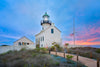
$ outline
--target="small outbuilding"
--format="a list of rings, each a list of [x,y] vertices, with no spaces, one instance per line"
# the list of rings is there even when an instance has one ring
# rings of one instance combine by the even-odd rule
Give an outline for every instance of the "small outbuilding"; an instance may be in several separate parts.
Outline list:
[[[31,40],[24,36],[24,37],[21,38],[14,42],[14,45],[34,45],[34,44]]]

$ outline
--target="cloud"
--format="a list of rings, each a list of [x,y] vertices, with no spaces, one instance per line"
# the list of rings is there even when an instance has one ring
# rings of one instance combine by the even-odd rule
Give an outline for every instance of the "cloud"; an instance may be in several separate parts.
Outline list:
[[[19,39],[20,37],[21,36],[17,36],[7,35],[2,34],[4,35],[0,35],[0,37],[3,37],[15,39]]]
[[[76,40],[75,43],[77,45],[100,45],[100,41],[92,42],[81,40]],[[64,41],[64,43],[74,44],[73,43],[73,41]]]
[[[77,33],[76,33],[76,36],[75,36],[76,37],[76,41],[75,41],[77,45],[100,45],[100,27],[96,27],[97,26],[91,25],[86,28],[86,27],[83,27],[82,29],[79,28]],[[70,36],[65,36],[66,39],[68,39],[62,43],[66,43],[66,42],[70,44],[73,44],[73,39],[72,39],[73,37]],[[68,41],[67,41],[68,40]]]
[[[98,39],[100,39],[99,37],[95,37],[97,38],[87,39],[87,42],[94,41]]]

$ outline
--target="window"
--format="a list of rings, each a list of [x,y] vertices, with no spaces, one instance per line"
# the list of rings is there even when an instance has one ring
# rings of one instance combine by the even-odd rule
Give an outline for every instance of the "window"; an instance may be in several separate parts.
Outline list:
[[[43,36],[43,40],[44,42],[44,38]]]
[[[19,42],[19,45],[21,45],[21,42]]]
[[[42,42],[42,38],[41,36],[41,40]]]
[[[43,44],[41,44],[41,47],[43,47]]]
[[[25,45],[26,45],[25,41],[24,44]]]
[[[26,44],[29,45],[29,43]]]
[[[51,29],[51,33],[53,34],[54,33],[54,29]]]

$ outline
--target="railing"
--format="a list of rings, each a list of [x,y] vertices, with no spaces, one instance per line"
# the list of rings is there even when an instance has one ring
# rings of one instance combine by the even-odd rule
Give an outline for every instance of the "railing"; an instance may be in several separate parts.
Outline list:
[[[79,56],[78,53],[75,55],[67,53],[61,52],[59,52],[49,51],[49,54],[57,55],[62,57],[66,58],[66,55],[72,55],[73,56],[72,60],[78,62],[80,61],[82,63],[89,67],[100,67],[100,59],[97,59],[97,61],[89,58]]]

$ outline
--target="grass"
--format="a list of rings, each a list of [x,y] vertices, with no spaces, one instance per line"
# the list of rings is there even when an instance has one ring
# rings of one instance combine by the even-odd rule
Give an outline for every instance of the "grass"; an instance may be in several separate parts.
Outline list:
[[[96,53],[100,53],[100,48],[98,49],[96,49]]]
[[[96,48],[88,47],[80,47],[76,48],[70,48],[69,50],[70,52],[69,53],[73,54],[77,54],[77,52],[79,52],[79,56],[87,57],[88,58],[95,59],[99,58],[100,60],[100,48]]]
[[[0,58],[1,62],[0,63],[0,67],[1,67],[2,64],[3,66],[6,65],[6,67],[47,67],[47,66],[51,67],[57,65],[57,62],[54,60],[53,59],[49,54],[48,55],[46,51],[48,50],[45,48],[37,48],[33,50],[27,50],[23,48],[24,49],[22,49],[19,51],[9,51],[5,53],[1,54],[0,53]]]
[[[27,50],[23,48],[24,49],[22,49],[19,51],[9,51],[1,55],[0,53],[0,61],[1,59],[0,63],[0,67],[2,66],[6,67],[4,66],[9,67],[59,67],[60,65],[60,63],[63,63],[59,61],[61,60],[54,60],[54,58],[58,57],[56,56],[53,57],[47,53],[47,49],[45,48],[37,48],[33,50]]]

